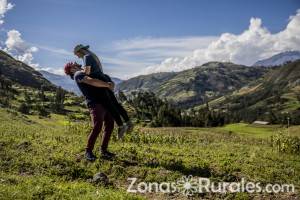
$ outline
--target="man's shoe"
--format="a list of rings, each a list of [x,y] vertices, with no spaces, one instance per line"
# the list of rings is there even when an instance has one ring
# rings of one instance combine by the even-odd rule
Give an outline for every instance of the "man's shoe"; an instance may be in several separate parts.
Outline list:
[[[91,161],[91,162],[96,160],[96,156],[94,155],[92,151],[86,151],[85,155],[85,159],[89,161]]]
[[[100,152],[101,158],[110,160],[111,159],[115,157],[117,155],[108,151],[105,151],[101,150]]]
[[[128,123],[127,121],[126,124],[128,127],[127,132],[125,133],[129,133],[133,131],[134,125],[129,119]]]
[[[127,125],[123,125],[119,127],[118,130],[118,140],[119,140],[123,138],[125,133],[127,132],[128,128],[128,126]]]

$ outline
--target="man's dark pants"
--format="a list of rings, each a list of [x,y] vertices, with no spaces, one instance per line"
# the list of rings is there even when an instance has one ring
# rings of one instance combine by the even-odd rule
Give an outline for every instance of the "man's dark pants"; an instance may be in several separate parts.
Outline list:
[[[92,151],[94,147],[96,140],[100,133],[104,122],[104,132],[102,137],[101,150],[102,151],[106,151],[108,146],[109,141],[114,127],[114,120],[110,113],[100,104],[94,104],[96,105],[89,106],[90,113],[93,125],[93,128],[88,138],[88,141],[86,149],[89,151]]]

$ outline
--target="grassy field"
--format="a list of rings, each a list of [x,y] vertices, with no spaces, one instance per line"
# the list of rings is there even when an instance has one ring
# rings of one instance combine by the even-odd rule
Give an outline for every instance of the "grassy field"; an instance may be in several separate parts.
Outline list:
[[[49,118],[40,118],[36,116],[24,115],[14,112],[0,109],[0,199],[125,199],[188,199],[182,193],[166,194],[158,193],[135,194],[125,192],[130,183],[127,179],[135,176],[139,181],[152,182],[175,181],[185,175],[191,175],[195,177],[206,177],[215,182],[225,181],[230,182],[236,182],[244,178],[248,181],[259,182],[263,185],[268,183],[289,184],[294,184],[298,193],[300,185],[300,155],[280,152],[272,147],[271,136],[277,133],[282,128],[275,126],[254,126],[246,124],[234,124],[218,128],[150,128],[136,127],[133,133],[127,136],[123,142],[116,141],[114,133],[109,149],[113,152],[117,153],[117,157],[110,161],[97,159],[94,163],[86,162],[83,157],[86,138],[89,131],[89,124],[81,122],[71,123],[63,115],[53,115]],[[299,194],[285,193],[274,194],[258,193],[228,193],[224,194],[216,193],[196,194],[190,199],[297,199]],[[109,181],[108,185],[94,183],[91,178],[98,172],[103,172],[108,175]],[[300,137],[300,127],[292,127],[289,134]],[[95,151],[98,158],[99,153]]]

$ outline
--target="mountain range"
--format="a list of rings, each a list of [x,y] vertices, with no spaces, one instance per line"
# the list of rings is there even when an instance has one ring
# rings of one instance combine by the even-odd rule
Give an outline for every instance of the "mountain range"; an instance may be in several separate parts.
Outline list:
[[[232,109],[250,107],[256,108],[263,104],[265,108],[277,103],[272,101],[274,98],[281,101],[285,100],[286,104],[282,108],[276,108],[282,110],[290,108],[298,109],[299,85],[300,80],[299,61],[290,62],[297,58],[299,52],[285,52],[275,55],[268,59],[259,61],[257,65],[261,65],[263,62],[267,66],[277,66],[270,68],[271,67],[255,66],[250,67],[227,62],[210,62],[194,68],[178,72],[165,72],[138,76],[125,81],[113,77],[114,82],[118,84],[116,89],[129,93],[136,91],[146,90],[154,92],[159,97],[170,101],[178,106],[188,108],[200,106],[205,102],[209,102],[214,108],[225,107]],[[37,71],[31,67],[15,59],[5,52],[0,50],[0,74],[13,82],[21,85],[35,88],[39,88],[43,85],[46,88],[53,90],[58,86],[62,86],[65,89],[80,95],[80,93],[74,81],[63,75],[59,75],[44,71]],[[240,102],[247,102],[246,105]]]
[[[151,91],[158,95],[160,98],[164,98],[182,107],[190,107],[195,106],[229,93],[238,89],[254,80],[261,78],[264,74],[270,70],[270,69],[262,67],[249,67],[227,62],[210,62],[200,66],[179,72],[166,72],[140,76],[132,78],[119,84],[118,89],[126,93],[134,91],[144,90]]]
[[[269,67],[282,65],[286,63],[287,62],[294,61],[300,59],[300,52],[298,51],[288,51],[284,52],[274,55],[269,58],[263,60],[257,61],[257,62],[252,65],[254,66],[262,66]]]
[[[269,67],[284,65],[285,63],[300,59],[300,51],[287,51],[273,56],[267,59],[258,61],[252,67],[226,62],[210,62],[191,69],[178,72],[164,72],[138,76],[124,81],[118,85],[117,89],[125,92],[126,93],[130,93],[133,91],[151,91],[158,95],[160,98],[164,98],[182,107],[192,107],[231,93],[259,79],[263,79],[265,74],[275,69]]]

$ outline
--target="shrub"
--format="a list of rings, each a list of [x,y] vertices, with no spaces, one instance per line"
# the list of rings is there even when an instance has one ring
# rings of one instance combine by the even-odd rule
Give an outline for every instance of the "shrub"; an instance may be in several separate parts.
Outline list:
[[[287,131],[279,131],[279,133],[271,137],[272,145],[275,148],[280,152],[291,153],[297,154],[300,153],[300,138],[296,136],[292,136],[287,133]]]
[[[49,117],[50,116],[50,112],[48,111],[47,110],[43,105],[38,104],[36,105],[36,109],[37,111],[39,116],[45,117]]]
[[[90,117],[82,113],[74,113],[67,115],[67,116],[70,121],[76,121],[85,120],[89,118]]]
[[[24,114],[29,114],[30,110],[30,106],[29,105],[25,103],[21,103],[18,109],[18,111]]]

